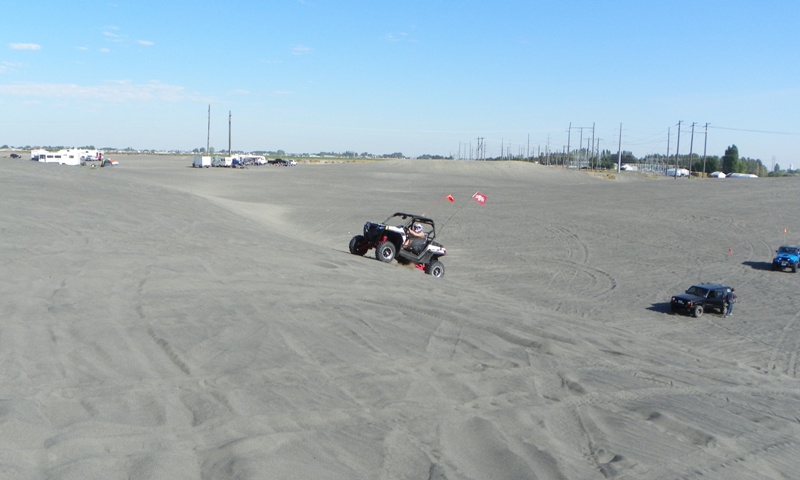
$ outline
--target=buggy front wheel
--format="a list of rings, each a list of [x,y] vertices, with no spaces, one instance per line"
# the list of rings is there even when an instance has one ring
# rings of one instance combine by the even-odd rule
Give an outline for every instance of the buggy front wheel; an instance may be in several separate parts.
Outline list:
[[[387,240],[378,244],[376,248],[376,258],[381,261],[387,263],[391,262],[395,257],[396,251],[396,247],[391,241]]]
[[[365,244],[365,239],[363,235],[355,235],[350,241],[349,246],[349,250],[351,254],[363,256],[368,250],[368,248]]]

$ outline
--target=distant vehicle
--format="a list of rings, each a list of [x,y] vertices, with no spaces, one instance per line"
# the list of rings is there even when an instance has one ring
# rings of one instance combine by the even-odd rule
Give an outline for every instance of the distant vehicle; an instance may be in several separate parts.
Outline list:
[[[683,168],[679,168],[677,169],[673,168],[671,169],[667,169],[666,172],[666,176],[679,177],[688,177],[692,174],[691,173],[688,169]]]
[[[732,173],[727,175],[727,178],[759,178],[758,175],[753,174],[737,173]]]
[[[723,315],[727,308],[727,304],[725,301],[725,296],[732,288],[723,284],[703,283],[704,284],[693,285],[682,294],[673,296],[670,302],[671,311],[675,313],[681,312],[690,314],[695,317],[701,317],[705,311],[716,310]]]
[[[723,172],[717,171],[709,174],[710,177],[715,178],[726,178],[726,174]]]
[[[19,154],[13,153],[11,155],[10,153],[10,158],[21,158],[21,156]]]
[[[267,163],[271,165],[282,166],[290,166],[290,161],[279,158],[274,158],[276,159],[270,159]]]
[[[780,246],[776,252],[776,255],[772,262],[772,269],[782,271],[788,268],[790,268],[792,272],[796,273],[799,265],[800,265],[800,246],[793,246]]]
[[[212,162],[212,166],[217,167],[232,167],[233,157],[228,156],[226,157],[213,157]]]
[[[43,149],[35,149],[31,150],[31,160],[36,160],[43,163],[57,163],[65,165],[81,165],[87,158],[91,159],[96,158],[99,152],[95,150],[80,149],[69,148],[53,152]]]
[[[212,158],[209,156],[195,156],[193,162],[192,167],[197,168],[209,168],[212,164]]]

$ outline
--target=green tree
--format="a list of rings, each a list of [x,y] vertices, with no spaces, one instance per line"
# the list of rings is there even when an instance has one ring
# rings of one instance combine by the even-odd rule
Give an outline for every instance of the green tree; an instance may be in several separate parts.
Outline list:
[[[735,144],[725,149],[725,153],[722,158],[722,171],[727,174],[734,173],[741,173],[741,168],[738,149]]]

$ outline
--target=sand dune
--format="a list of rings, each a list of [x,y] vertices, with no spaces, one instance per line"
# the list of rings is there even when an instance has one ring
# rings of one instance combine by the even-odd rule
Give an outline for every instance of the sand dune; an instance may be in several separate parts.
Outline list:
[[[694,180],[647,177],[633,173],[606,177],[517,162],[396,161],[223,169],[192,169],[189,157],[121,156],[119,168],[87,169],[0,158],[1,311],[0,336],[0,479],[265,479],[521,479],[662,478],[747,479],[793,478],[800,469],[800,383],[797,378],[800,343],[800,276],[770,271],[768,262],[779,244],[800,242],[797,179]],[[437,280],[411,267],[350,255],[346,245],[367,220],[380,221],[396,211],[424,212],[438,220],[440,241],[448,248],[445,277]],[[669,297],[702,280],[734,285],[741,300],[730,319],[709,313],[698,319],[669,313]],[[489,197],[484,206],[469,198],[477,189]]]

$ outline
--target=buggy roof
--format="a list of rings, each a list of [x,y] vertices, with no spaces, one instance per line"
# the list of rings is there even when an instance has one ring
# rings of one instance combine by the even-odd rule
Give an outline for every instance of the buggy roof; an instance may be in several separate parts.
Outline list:
[[[396,212],[389,218],[402,216],[403,217],[413,217],[414,219],[424,223],[434,224],[434,220],[428,217],[423,216],[415,214],[399,212]]]

